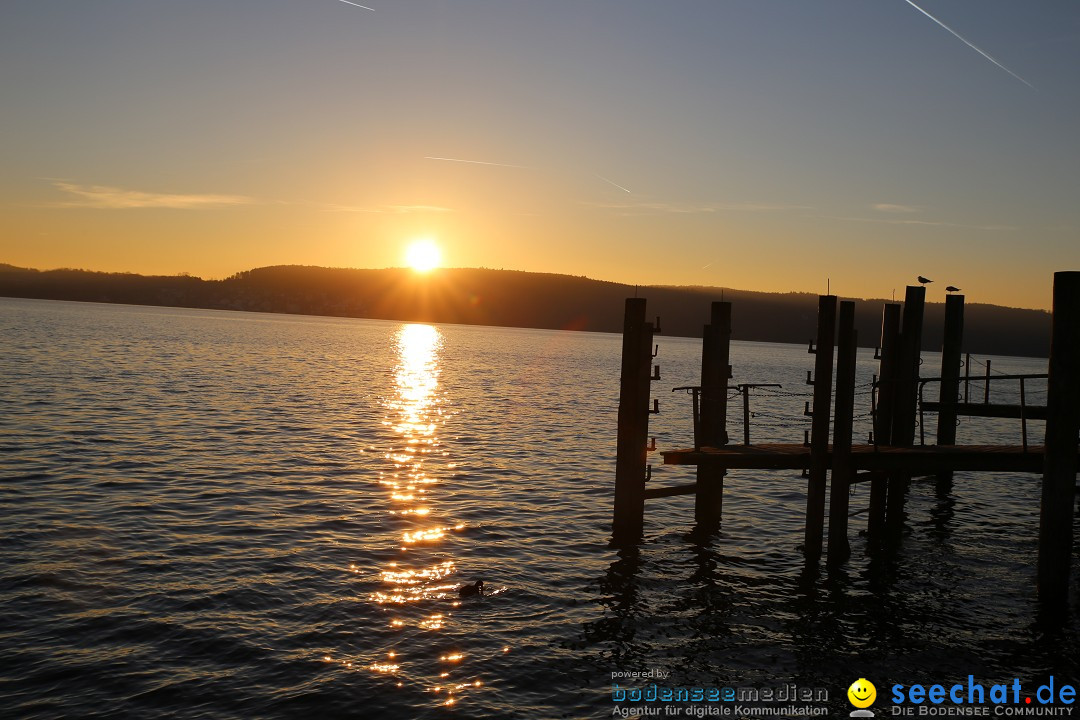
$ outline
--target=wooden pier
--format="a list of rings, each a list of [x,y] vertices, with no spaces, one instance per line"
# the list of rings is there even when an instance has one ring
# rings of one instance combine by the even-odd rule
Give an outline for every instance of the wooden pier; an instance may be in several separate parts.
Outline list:
[[[856,334],[854,328],[854,301],[839,302],[831,294],[819,298],[817,340],[809,345],[816,362],[806,382],[814,388],[804,413],[812,417],[811,431],[803,442],[749,444],[749,385],[736,387],[743,396],[744,445],[730,445],[727,430],[727,392],[732,370],[728,363],[732,316],[731,303],[713,303],[710,325],[704,326],[701,386],[675,388],[693,394],[694,447],[661,451],[665,464],[696,466],[697,482],[671,487],[646,487],[648,415],[658,409],[649,403],[650,383],[660,379],[658,368],[651,374],[654,325],[645,322],[645,300],[628,300],[624,336],[613,537],[617,543],[637,542],[643,533],[645,500],[695,494],[695,518],[699,526],[714,527],[721,522],[725,476],[730,470],[801,471],[807,482],[804,554],[807,562],[815,565],[826,550],[830,566],[848,559],[849,487],[867,481],[871,486],[867,528],[871,550],[897,542],[906,520],[905,498],[912,475],[936,475],[939,489],[951,487],[952,473],[960,471],[1042,473],[1043,481],[1037,574],[1040,599],[1050,607],[1063,607],[1067,601],[1080,427],[1080,272],[1055,273],[1052,340],[1048,375],[990,375],[988,362],[983,403],[969,402],[970,370],[970,355],[961,379],[964,297],[947,296],[940,377],[920,378],[925,287],[907,287],[904,304],[888,303],[883,307],[878,371],[870,391],[873,432],[869,443],[854,444]],[[956,445],[956,420],[962,416],[1016,418],[1023,424],[1021,445]],[[1020,403],[991,404],[990,381],[1019,381]],[[1026,403],[1025,381],[1046,379],[1048,400],[1045,407]],[[1045,444],[1028,443],[1027,420],[1046,420]],[[926,445],[925,416],[928,411],[938,415],[936,444]],[[925,385],[937,381],[941,389],[936,400],[924,399]]]
[[[893,447],[889,446],[855,445],[847,449],[849,467],[855,471],[900,471],[927,474],[937,474],[955,471],[1021,472],[1041,472],[1044,459],[1042,446],[994,446],[990,445]],[[706,466],[725,469],[808,470],[812,461],[811,447],[800,444],[761,444],[745,446],[704,447],[698,450],[675,450],[662,452],[665,464]],[[832,445],[828,445],[822,455],[827,467],[832,467],[836,456]]]

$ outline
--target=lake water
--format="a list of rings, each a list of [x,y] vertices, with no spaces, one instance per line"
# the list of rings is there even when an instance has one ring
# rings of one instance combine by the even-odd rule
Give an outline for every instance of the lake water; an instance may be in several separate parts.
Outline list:
[[[613,335],[0,299],[2,411],[0,415],[0,713],[3,717],[354,718],[587,718],[612,716],[612,672],[665,670],[669,685],[827,687],[835,715],[847,715],[846,688],[858,677],[872,678],[882,696],[892,683],[1007,682],[1080,681],[1080,644],[1075,617],[1059,627],[1040,625],[1033,581],[1040,492],[1037,476],[959,473],[952,491],[938,494],[932,481],[912,483],[904,545],[890,558],[869,560],[861,535],[865,514],[852,519],[852,559],[837,572],[808,572],[800,557],[806,482],[795,473],[734,472],[727,480],[722,531],[710,537],[694,534],[692,497],[648,501],[644,542],[633,551],[609,548],[620,338]],[[799,442],[809,421],[801,416],[812,359],[804,346],[734,343],[735,382],[780,382],[785,388],[754,396],[753,440]],[[690,398],[670,388],[698,382],[699,341],[661,337],[653,432],[662,450],[691,444]],[[972,419],[959,426],[959,442],[1018,442],[1020,421]],[[867,438],[872,350],[859,357],[856,441]],[[992,358],[995,372],[1045,372],[1045,360]],[[693,469],[662,467],[657,455],[651,485],[687,483]],[[483,578],[489,596],[460,598],[456,586]],[[868,490],[855,487],[851,510],[865,509]],[[730,433],[741,433],[738,401],[732,401]],[[1031,423],[1034,442],[1041,442],[1042,423]],[[1037,386],[1028,401],[1045,401]]]

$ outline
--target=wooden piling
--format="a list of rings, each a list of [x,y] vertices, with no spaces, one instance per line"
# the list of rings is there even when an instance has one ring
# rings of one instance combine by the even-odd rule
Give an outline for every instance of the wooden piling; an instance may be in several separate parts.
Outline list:
[[[925,288],[909,286],[906,290],[900,339],[900,355],[899,368],[891,444],[901,446],[910,446],[914,443],[918,395],[918,382],[921,353],[921,342],[925,301]]]
[[[730,375],[731,302],[712,302],[710,323],[704,327],[702,348],[700,424],[700,435],[694,442],[706,446],[719,447],[729,443],[726,429],[727,411],[727,386]],[[695,505],[695,519],[700,524],[718,523],[722,517],[724,479],[725,471],[721,468],[698,466]]]
[[[646,300],[641,298],[628,298],[625,307],[618,421],[616,471],[613,528],[613,539],[617,542],[631,542],[639,539],[643,531],[648,422],[652,357],[653,325],[645,322]]]
[[[742,406],[743,428],[743,441],[744,445],[750,445],[750,419],[749,400],[750,384],[745,384],[741,386]]]
[[[956,437],[957,407],[960,389],[961,349],[963,331],[964,295],[947,295],[946,301],[940,377],[939,410],[938,414],[937,445],[955,445]],[[952,479],[952,472],[939,474],[938,479],[939,489],[946,489],[942,485],[948,485]]]
[[[899,447],[912,447],[914,443],[916,420],[919,368],[921,356],[921,343],[925,297],[925,287],[908,286],[906,290],[900,339],[899,358],[895,384],[896,390],[890,444]],[[895,539],[902,531],[905,518],[904,504],[909,478],[909,473],[897,472],[891,474],[889,478],[886,514],[887,533]]]
[[[1050,353],[1043,485],[1042,489],[1037,571],[1039,599],[1051,607],[1066,607],[1072,551],[1072,521],[1077,467],[1078,433],[1080,429],[1080,272],[1055,272],[1053,296],[1052,336]]]
[[[970,375],[971,361],[971,353],[965,353],[964,367],[965,371],[964,386],[964,402],[966,405],[969,401]]]
[[[827,473],[829,462],[828,452],[830,411],[832,387],[833,354],[836,319],[836,295],[819,296],[819,303],[812,416],[811,443],[805,526],[804,552],[807,561],[816,563],[820,558],[823,542]]]
[[[895,303],[886,303],[883,308],[881,332],[876,411],[874,418],[874,430],[875,444],[890,445],[896,390],[896,373],[899,361],[900,305]],[[888,483],[888,475],[881,473],[871,480],[870,501],[868,520],[868,533],[872,543],[880,542],[884,537]]]
[[[848,539],[849,489],[853,476],[851,458],[855,379],[857,352],[857,334],[854,328],[855,303],[851,301],[840,302],[837,343],[836,378],[831,482],[829,507],[828,562],[832,564],[842,563],[851,555]]]

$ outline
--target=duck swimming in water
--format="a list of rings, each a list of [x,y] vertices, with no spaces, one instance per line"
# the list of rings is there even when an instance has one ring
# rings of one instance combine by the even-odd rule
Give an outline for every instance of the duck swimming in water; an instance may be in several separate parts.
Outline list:
[[[463,585],[458,590],[459,596],[463,597],[476,596],[482,596],[484,584],[482,580],[478,580],[474,582],[476,583]]]

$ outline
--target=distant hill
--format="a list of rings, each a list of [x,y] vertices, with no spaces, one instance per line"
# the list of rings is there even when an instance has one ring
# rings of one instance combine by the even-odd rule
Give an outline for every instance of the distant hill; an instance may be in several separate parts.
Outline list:
[[[649,300],[649,316],[661,315],[664,334],[698,338],[708,317],[710,301],[723,298],[733,302],[733,339],[778,342],[804,343],[814,336],[817,296],[805,293],[770,293],[702,287],[635,287],[574,276],[487,269],[443,269],[424,276],[405,269],[360,270],[297,266],[265,267],[242,272],[223,280],[206,280],[189,276],[149,276],[64,269],[41,271],[0,264],[0,296],[367,318],[429,322],[612,332],[621,332],[623,300],[636,294]],[[964,350],[972,353],[1045,357],[1049,350],[1050,316],[1047,312],[974,303],[966,305]],[[861,346],[872,347],[877,344],[883,300],[863,300],[857,304],[856,323]],[[932,351],[940,350],[944,303],[927,303],[922,347]]]

